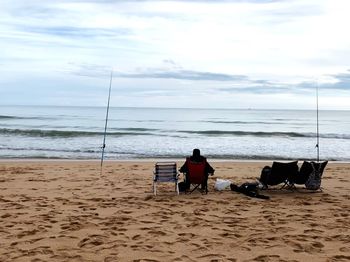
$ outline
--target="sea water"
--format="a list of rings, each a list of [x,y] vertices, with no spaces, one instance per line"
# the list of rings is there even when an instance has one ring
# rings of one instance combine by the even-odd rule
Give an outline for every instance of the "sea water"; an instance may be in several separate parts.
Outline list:
[[[118,160],[146,158],[182,158],[191,154],[193,148],[199,148],[204,155],[211,159],[245,160],[286,159],[307,159],[315,160],[317,156],[317,115],[315,110],[249,110],[227,109],[185,109],[163,108],[116,108],[110,107],[106,138],[105,158]],[[98,107],[66,107],[44,106],[0,106],[0,158],[41,158],[74,159],[100,159],[105,127],[106,108]],[[319,113],[319,151],[320,159],[350,161],[350,111],[321,111]]]

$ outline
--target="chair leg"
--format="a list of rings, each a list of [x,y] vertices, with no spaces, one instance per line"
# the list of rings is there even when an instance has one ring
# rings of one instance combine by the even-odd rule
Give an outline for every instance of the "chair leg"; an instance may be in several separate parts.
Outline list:
[[[175,182],[175,189],[177,193],[178,196],[179,194],[179,189],[178,182]]]
[[[194,188],[189,192],[190,194],[197,189],[200,185],[201,184],[196,184],[198,185],[194,186]]]
[[[289,185],[289,189],[293,191],[296,190],[294,191],[298,191],[298,190],[294,183],[290,183]]]
[[[280,188],[281,190],[284,189],[290,190],[294,190],[295,186],[294,183],[291,182],[287,180],[283,183],[285,184]]]

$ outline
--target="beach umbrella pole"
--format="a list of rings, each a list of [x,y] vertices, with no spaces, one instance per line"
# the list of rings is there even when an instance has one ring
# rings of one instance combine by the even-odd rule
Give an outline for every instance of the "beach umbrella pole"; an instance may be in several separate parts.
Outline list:
[[[103,139],[102,150],[101,158],[100,169],[100,173],[102,177],[103,168],[104,154],[104,153],[106,145],[105,143],[106,141],[106,137],[108,121],[109,112],[110,102],[111,91],[112,83],[113,74],[113,70],[111,71],[110,80],[109,88],[108,99],[106,113],[105,123]]]

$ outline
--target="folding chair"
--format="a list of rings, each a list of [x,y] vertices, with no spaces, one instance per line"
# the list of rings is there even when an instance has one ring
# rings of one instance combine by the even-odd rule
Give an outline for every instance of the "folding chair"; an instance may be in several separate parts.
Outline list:
[[[286,187],[290,185],[290,181],[292,177],[293,177],[297,174],[298,170],[298,164],[297,166],[298,161],[295,161],[287,163],[277,162],[273,162],[272,166],[269,173],[262,173],[260,178],[257,180],[264,185],[263,189],[267,189],[269,185],[270,186],[274,186],[279,184],[284,183],[281,189]],[[263,172],[266,168],[268,167],[264,167]]]
[[[205,171],[206,166],[206,162],[204,159],[202,162],[198,162],[192,161],[189,159],[187,159],[188,172],[186,175],[186,184],[190,186],[189,187],[186,191],[186,193],[191,193],[197,189],[200,190],[199,186],[202,186],[202,191],[203,189],[206,194],[208,193],[207,181],[207,177]]]
[[[313,190],[321,190],[322,192],[321,185],[321,180],[323,172],[328,162],[329,161],[325,161],[321,163],[315,162],[304,161],[300,169],[300,171],[290,178],[290,183],[292,187],[296,189],[296,184],[299,185],[305,184],[306,189]]]
[[[157,192],[157,183],[170,182],[175,183],[175,191],[176,191],[178,195],[179,193],[178,179],[177,166],[175,162],[157,162],[155,165],[154,171],[153,184],[153,192],[155,196]]]

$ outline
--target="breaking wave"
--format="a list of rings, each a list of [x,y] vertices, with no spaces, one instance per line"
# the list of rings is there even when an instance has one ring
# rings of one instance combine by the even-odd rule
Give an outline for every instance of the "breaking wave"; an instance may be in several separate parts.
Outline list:
[[[241,136],[264,137],[280,137],[301,138],[316,137],[315,133],[284,132],[273,132],[251,131],[235,131],[213,130],[204,130],[200,131],[186,130],[167,130],[147,128],[120,128],[118,129],[113,129],[107,132],[107,136],[159,136],[180,137],[181,134],[217,137],[224,136]],[[69,138],[86,137],[101,136],[105,133],[101,131],[91,131],[69,130],[62,130],[30,129],[16,129],[2,128],[0,131],[0,135],[15,136],[59,138]],[[334,139],[350,139],[350,134],[338,134],[328,133],[326,134],[320,134],[320,137]]]
[[[186,131],[179,131],[177,132],[185,133],[202,135],[211,136],[245,136],[266,137],[316,137],[316,133],[309,133],[287,132],[269,132],[255,131],[257,132],[251,131],[229,131],[215,130],[193,131],[188,130]],[[350,134],[320,134],[320,137],[326,138],[343,139],[350,139]]]
[[[101,132],[88,131],[54,130],[31,129],[8,129],[4,128],[6,129],[0,129],[0,134],[5,135],[14,135],[32,137],[47,137],[57,138],[84,137],[101,136],[105,133]],[[116,136],[131,135],[153,135],[150,133],[144,132],[144,131],[140,129],[140,130],[129,131],[111,132],[107,132],[108,135]]]

